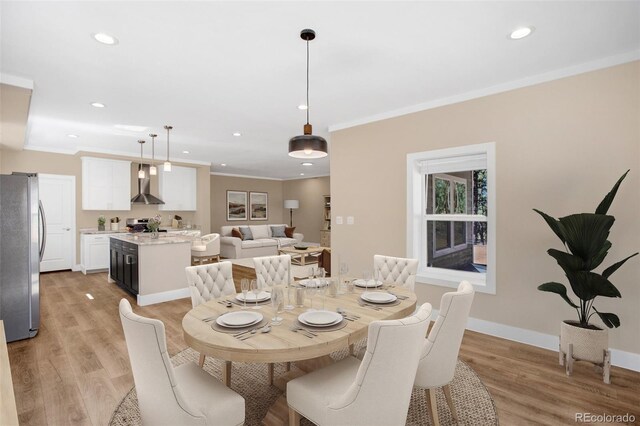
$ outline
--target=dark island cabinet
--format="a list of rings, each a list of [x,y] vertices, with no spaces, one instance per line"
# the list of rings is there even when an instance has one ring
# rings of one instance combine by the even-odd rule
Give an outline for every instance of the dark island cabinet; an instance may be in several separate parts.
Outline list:
[[[110,245],[110,277],[120,287],[134,295],[139,293],[138,253],[138,245],[111,238]]]

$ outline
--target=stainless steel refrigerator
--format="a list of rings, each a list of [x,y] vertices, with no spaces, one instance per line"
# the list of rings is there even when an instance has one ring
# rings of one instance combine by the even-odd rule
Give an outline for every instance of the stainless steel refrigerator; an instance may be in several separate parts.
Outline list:
[[[46,241],[46,223],[44,219],[44,211],[39,200],[38,179],[37,174],[15,173],[11,175],[0,175],[0,318],[4,323],[7,342],[33,337],[37,334],[40,322],[39,285],[39,264],[43,254]]]

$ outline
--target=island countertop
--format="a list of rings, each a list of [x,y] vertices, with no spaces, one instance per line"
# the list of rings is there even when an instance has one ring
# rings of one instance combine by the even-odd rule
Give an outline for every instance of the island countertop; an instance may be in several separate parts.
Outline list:
[[[162,233],[156,238],[152,238],[149,233],[129,234],[125,234],[111,235],[110,238],[119,240],[138,245],[139,246],[164,245],[169,244],[192,244],[192,239],[180,236],[168,235],[162,235]]]

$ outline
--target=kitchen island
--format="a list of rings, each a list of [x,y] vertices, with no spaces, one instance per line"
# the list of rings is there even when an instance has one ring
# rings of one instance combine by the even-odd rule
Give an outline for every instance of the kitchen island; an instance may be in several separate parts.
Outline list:
[[[110,236],[110,256],[108,281],[117,285],[136,296],[138,305],[143,306],[183,298],[190,296],[186,279],[185,268],[191,264],[191,247],[192,239],[187,236],[161,235],[155,239],[149,234],[118,234]]]

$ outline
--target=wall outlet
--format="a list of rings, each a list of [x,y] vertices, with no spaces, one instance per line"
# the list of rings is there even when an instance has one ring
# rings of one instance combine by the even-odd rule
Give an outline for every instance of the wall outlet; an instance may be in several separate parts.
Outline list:
[[[347,225],[353,225],[354,223],[354,217],[352,216],[348,216],[347,219]]]
[[[342,225],[343,223],[343,217],[341,216],[336,216],[336,224],[338,225]]]

